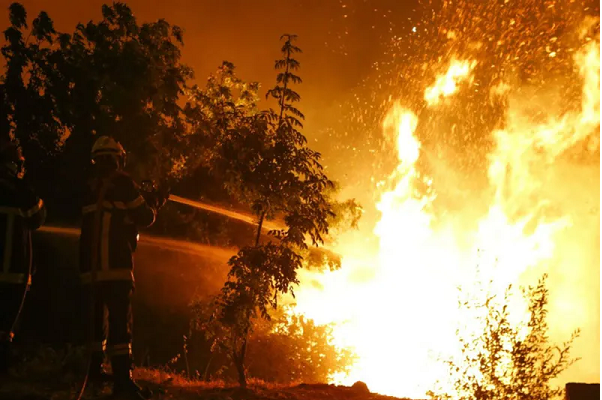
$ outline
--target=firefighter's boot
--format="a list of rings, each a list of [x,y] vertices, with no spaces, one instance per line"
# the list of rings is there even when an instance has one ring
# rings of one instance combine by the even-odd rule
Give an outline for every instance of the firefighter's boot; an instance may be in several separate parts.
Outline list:
[[[7,376],[8,372],[11,362],[10,342],[5,340],[0,340],[0,376]]]
[[[133,379],[132,374],[133,364],[129,355],[120,355],[118,356],[113,356],[111,362],[113,370],[114,381],[113,394],[116,399],[130,399],[134,400],[152,399],[152,392],[147,388],[140,387]]]
[[[0,332],[0,376],[7,376],[9,369],[12,365],[13,360],[12,349],[12,334],[4,332]]]
[[[101,385],[112,381],[113,377],[105,371],[103,367],[104,355],[102,352],[95,352],[91,354],[90,367],[88,372],[89,376],[89,381],[93,384]]]

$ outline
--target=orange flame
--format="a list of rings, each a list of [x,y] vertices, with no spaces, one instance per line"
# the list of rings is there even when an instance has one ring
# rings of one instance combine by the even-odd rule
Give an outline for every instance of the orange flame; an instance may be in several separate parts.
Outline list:
[[[435,216],[431,211],[437,183],[419,173],[415,165],[424,150],[415,134],[419,119],[413,112],[398,105],[393,106],[382,123],[385,134],[395,132],[399,164],[392,176],[393,188],[383,193],[377,205],[381,218],[374,229],[379,245],[376,255],[364,250],[364,258],[345,256],[342,270],[320,274],[304,271],[300,277],[302,283],[297,291],[297,311],[321,323],[335,323],[335,345],[352,347],[360,358],[347,376],[333,376],[332,382],[350,384],[357,380],[364,380],[374,392],[422,398],[435,379],[445,374],[437,355],[454,355],[458,352],[455,331],[461,317],[457,305],[457,286],[471,288],[476,279],[494,280],[493,291],[500,293],[510,284],[520,283],[531,273],[538,275],[555,262],[565,262],[567,258],[577,259],[582,245],[573,233],[573,215],[566,213],[553,196],[546,195],[546,184],[557,181],[555,165],[562,162],[564,154],[578,143],[595,138],[600,124],[599,77],[599,41],[587,43],[576,55],[575,60],[583,83],[581,109],[557,112],[549,107],[546,99],[526,104],[518,97],[514,97],[510,84],[501,84],[509,98],[505,127],[492,133],[495,145],[489,155],[487,175],[490,193],[485,213],[476,218],[472,228],[459,223],[457,219],[439,220],[434,229]],[[445,75],[438,78],[433,86],[426,89],[424,97],[430,107],[458,91],[458,82],[468,77],[476,62],[453,61]],[[563,315],[563,327],[569,329],[586,326],[588,312],[576,312],[584,307],[596,307],[579,298],[564,297],[564,309],[553,303],[551,309],[566,311],[566,301],[572,302],[570,315]],[[356,254],[365,242],[351,241],[340,245],[337,250],[342,254]],[[520,324],[524,317],[524,304],[519,301],[511,306],[515,323]],[[417,193],[417,182],[424,183],[428,189],[425,193]],[[546,117],[534,120],[532,116],[534,107]],[[481,276],[474,275],[477,263]],[[478,333],[479,326],[468,326]],[[576,354],[585,358],[592,355]]]
[[[475,61],[470,62],[453,60],[450,65],[446,74],[439,76],[433,86],[426,89],[424,96],[425,100],[429,106],[437,105],[442,98],[450,96],[457,91],[457,86],[459,82],[468,78],[476,63]]]

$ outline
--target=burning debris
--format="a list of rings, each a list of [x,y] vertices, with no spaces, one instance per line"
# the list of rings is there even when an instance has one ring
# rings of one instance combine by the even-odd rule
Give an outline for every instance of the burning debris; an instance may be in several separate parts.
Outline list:
[[[203,319],[194,332],[202,338],[204,379],[230,373],[245,388],[249,371],[244,362],[248,350],[266,378],[323,380],[350,385],[359,397],[376,393],[420,397],[448,372],[442,359],[464,360],[457,333],[486,340],[501,329],[513,339],[499,342],[507,354],[532,339],[535,348],[547,340],[545,318],[533,322],[533,315],[545,316],[550,305],[550,336],[555,341],[583,328],[575,353],[584,359],[560,379],[599,379],[599,345],[599,288],[592,278],[599,274],[599,195],[595,189],[599,179],[600,73],[599,5],[583,1],[469,1],[417,2],[417,6],[398,15],[387,7],[349,0],[335,6],[343,15],[339,40],[350,36],[352,19],[367,18],[375,31],[381,17],[390,40],[382,58],[374,62],[374,76],[360,83],[348,102],[336,103],[337,112],[311,111],[324,116],[324,161],[301,131],[306,117],[296,106],[301,97],[292,87],[301,82],[295,35],[285,35],[275,86],[267,92],[268,101],[278,106],[260,111],[260,84],[241,81],[230,62],[223,62],[204,87],[190,85],[193,71],[181,63],[182,30],[163,21],[139,25],[127,5],[104,6],[102,21],[78,26],[73,34],[58,34],[47,14],[41,12],[29,31],[24,7],[13,4],[3,52],[8,66],[0,84],[2,131],[11,140],[19,138],[33,161],[30,175],[61,220],[73,217],[69,210],[86,175],[87,154],[98,137],[112,131],[126,145],[135,174],[180,184],[183,196],[171,196],[172,201],[196,208],[189,214],[168,205],[161,215],[178,223],[166,228],[183,236],[205,230],[210,237],[244,236],[220,295],[209,301],[195,303]],[[152,202],[144,220],[150,223],[167,198],[151,196],[112,198],[106,206],[102,192],[90,194],[83,214],[127,227],[110,233],[130,235],[121,247],[129,264],[138,241],[128,212]],[[147,235],[139,243],[185,253],[214,252],[214,259],[225,259],[229,250]],[[122,358],[116,365],[122,383],[131,383],[131,331],[115,344]],[[531,283],[545,273],[549,276],[550,296],[544,287],[538,292],[539,308],[512,288]],[[197,209],[242,222],[237,230],[200,224]],[[329,230],[346,211],[353,227],[364,213],[360,232],[345,229],[336,239]],[[354,200],[335,202],[338,188],[329,177],[343,175],[343,194],[355,193],[365,202],[362,210]],[[506,355],[488,370],[499,382],[511,380],[502,370],[517,361]],[[108,161],[118,152],[117,169],[125,168],[125,151],[120,145],[102,150]],[[109,260],[109,230],[93,224],[102,235],[101,253]],[[458,305],[458,287],[468,298],[465,303],[487,305],[467,311]],[[189,336],[184,336],[185,373],[190,377]],[[282,353],[291,372],[272,371]],[[463,366],[480,385],[483,369]],[[99,368],[103,342],[97,334],[95,364]],[[342,42],[334,51],[347,58],[353,50]],[[74,235],[69,228],[46,227],[47,232]],[[123,178],[123,189],[136,187],[130,178]],[[500,310],[492,306],[492,299],[503,299]],[[206,196],[216,201],[190,200]],[[115,275],[108,267],[100,274]]]
[[[553,40],[555,50],[573,65],[518,84],[515,73],[530,61],[544,69],[548,61],[537,56],[538,47],[524,48],[526,40],[536,40],[531,31],[522,41],[515,22],[480,13],[483,8],[462,3],[457,7],[467,13],[462,18],[478,21],[480,36],[471,35],[470,27],[462,28],[464,43],[454,34],[451,41],[441,44],[445,56],[430,61],[419,76],[403,73],[410,80],[399,89],[398,102],[389,98],[382,126],[386,143],[391,134],[396,135],[397,165],[382,187],[375,207],[380,215],[371,232],[378,238],[378,246],[365,250],[369,260],[353,260],[352,248],[364,245],[356,239],[342,240],[337,250],[343,254],[343,269],[322,276],[307,272],[297,293],[297,311],[321,322],[336,322],[335,339],[340,346],[350,346],[360,357],[348,376],[334,377],[334,381],[348,384],[363,379],[375,392],[414,397],[422,396],[437,376],[444,376],[438,357],[457,353],[456,329],[462,327],[478,334],[483,327],[458,314],[456,287],[470,291],[478,280],[493,283],[487,292],[474,293],[476,297],[503,293],[509,285],[521,285],[547,270],[552,275],[551,324],[554,338],[567,337],[572,329],[588,327],[578,353],[593,373],[589,379],[596,379],[597,355],[590,348],[597,346],[597,294],[589,292],[588,297],[563,283],[566,268],[572,269],[576,282],[596,275],[600,252],[585,237],[597,235],[599,218],[590,220],[581,204],[565,204],[561,197],[569,194],[563,187],[568,180],[578,180],[577,191],[590,193],[589,181],[579,176],[568,177],[563,171],[599,149],[600,106],[599,101],[599,36],[592,32],[591,18],[585,20],[591,30],[575,42],[575,31],[566,30],[559,49],[559,38]],[[465,205],[455,212],[446,212],[446,203],[451,203],[447,182],[437,178],[450,175],[463,157],[480,158],[481,169],[467,172],[464,179],[460,169],[453,180],[469,180],[480,173],[486,183],[476,191],[463,193]],[[454,140],[462,127],[466,135],[488,137],[489,147],[459,149],[456,161],[433,157],[438,141]],[[493,68],[496,80],[490,80],[500,118],[488,133],[476,131],[488,117],[490,103],[479,103],[478,93],[488,89],[481,84]],[[513,297],[510,316],[515,327],[526,323],[526,304]],[[509,56],[503,61],[492,47],[486,19],[493,18],[491,28],[499,38],[509,37],[492,45]],[[352,269],[361,270],[368,263],[374,272],[361,281],[352,280]],[[459,126],[440,125],[438,115],[458,114]],[[409,65],[399,66],[401,71],[416,70],[420,52]],[[439,70],[438,64],[449,66],[435,78],[428,77],[431,70]],[[583,254],[576,269],[570,260],[575,251]],[[564,97],[555,82],[576,94],[570,98]],[[587,164],[588,176],[595,176],[596,164]],[[432,81],[413,93],[406,91]],[[434,36],[421,39],[432,45]],[[428,176],[427,170],[436,171],[438,176]],[[576,19],[567,22],[577,28]]]

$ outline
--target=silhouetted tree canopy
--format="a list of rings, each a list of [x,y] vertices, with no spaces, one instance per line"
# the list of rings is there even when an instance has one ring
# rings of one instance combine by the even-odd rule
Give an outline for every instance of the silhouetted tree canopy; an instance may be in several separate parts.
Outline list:
[[[137,178],[166,182],[197,198],[207,196],[220,203],[235,204],[257,216],[258,225],[255,230],[233,229],[245,235],[245,239],[235,241],[241,250],[229,262],[230,274],[221,294],[215,300],[214,319],[228,334],[220,336],[220,343],[228,343],[229,354],[237,369],[241,386],[246,384],[245,357],[248,337],[259,316],[269,320],[270,311],[276,309],[281,294],[292,294],[299,268],[311,266],[336,268],[341,264],[337,254],[315,251],[328,240],[331,225],[342,221],[354,227],[362,211],[354,200],[335,202],[336,186],[325,174],[320,154],[310,148],[302,131],[304,116],[296,105],[302,97],[291,86],[303,82],[297,74],[300,64],[294,57],[302,50],[294,44],[296,35],[283,35],[282,58],[276,61],[276,85],[265,94],[276,105],[276,109],[259,110],[259,85],[255,82],[247,83],[238,78],[233,64],[224,62],[203,87],[188,85],[194,73],[181,62],[182,30],[161,19],[155,22],[139,24],[128,6],[121,2],[103,6],[101,20],[78,24],[72,33],[57,33],[49,16],[44,11],[29,24],[26,11],[22,5],[14,2],[9,9],[10,26],[4,31],[6,41],[1,50],[6,66],[0,78],[0,133],[4,139],[17,139],[23,146],[29,172],[27,176],[49,205],[50,216],[54,221],[73,222],[80,216],[79,195],[88,171],[91,147],[99,135],[111,135],[127,148],[127,169]],[[227,240],[227,227],[218,218],[203,216],[200,211],[184,212],[177,206],[170,205],[160,213],[169,223],[158,222],[160,228],[202,241]],[[266,234],[263,229],[264,221],[278,218],[283,226]],[[299,319],[300,324],[324,336],[326,331]]]
[[[215,304],[217,310],[214,316],[214,322],[224,327],[218,341],[228,349],[230,357],[238,371],[240,386],[246,386],[246,371],[244,363],[249,335],[257,317],[270,318],[269,309],[276,309],[280,295],[293,292],[294,285],[298,284],[297,271],[307,265],[309,248],[323,245],[334,214],[333,208],[335,203],[329,196],[335,185],[324,173],[319,154],[308,147],[306,138],[301,132],[303,115],[295,105],[301,96],[291,88],[292,84],[301,82],[301,78],[294,73],[301,66],[293,56],[301,51],[294,43],[295,35],[284,35],[283,57],[274,64],[278,72],[276,86],[266,93],[275,100],[279,108],[257,112],[255,107],[257,86],[241,84],[232,74],[232,66],[225,63],[216,80],[219,84],[216,90],[211,79],[208,90],[220,93],[212,102],[202,95],[194,112],[216,115],[218,121],[207,129],[216,133],[209,138],[201,136],[201,140],[210,140],[213,146],[212,170],[224,179],[225,186],[231,195],[251,208],[258,221],[254,244],[244,247],[228,262],[231,268],[229,278]],[[283,221],[283,228],[269,231],[269,239],[261,241],[264,221],[275,217]],[[239,93],[234,97],[233,89]]]
[[[325,383],[334,374],[347,372],[355,359],[355,354],[349,349],[338,348],[334,343],[333,325],[318,325],[312,320],[301,315],[289,314],[290,309],[280,308],[270,312],[270,319],[257,319],[254,323],[253,330],[249,333],[245,366],[249,376],[269,382],[284,383],[302,382],[307,383]],[[209,318],[214,311],[213,304],[197,298],[192,307],[193,317],[191,327],[192,346],[208,348],[210,354],[199,367],[199,377],[207,381],[218,378],[225,379],[236,379],[237,372],[228,359],[233,338],[230,330],[226,325],[213,323]]]
[[[436,390],[427,393],[431,398],[442,399],[486,399],[490,400],[507,399],[517,400],[530,399],[539,400],[560,398],[565,390],[560,387],[554,387],[554,379],[579,359],[572,359],[570,353],[573,342],[579,335],[579,330],[574,331],[567,341],[559,345],[549,344],[547,317],[549,292],[546,286],[547,274],[543,274],[536,285],[521,289],[521,296],[527,304],[527,319],[519,324],[511,321],[510,313],[513,302],[512,285],[508,286],[503,296],[492,294],[493,282],[484,283],[478,282],[474,293],[480,292],[482,296],[476,296],[461,292],[459,301],[460,309],[468,314],[473,325],[464,327],[457,331],[458,346],[461,350],[461,356],[442,360],[447,367],[449,377],[443,382],[438,382]]]
[[[182,29],[163,20],[139,25],[127,4],[119,3],[102,6],[102,20],[78,25],[71,34],[57,32],[45,11],[34,19],[29,30],[26,12],[22,5],[13,2],[9,11],[10,27],[4,31],[6,42],[1,51],[7,63],[0,84],[3,100],[1,135],[17,138],[24,149],[30,176],[50,202],[68,215],[69,210],[60,208],[63,203],[72,205],[75,194],[71,189],[83,180],[89,162],[89,153],[94,140],[100,135],[110,135],[121,141],[128,151],[130,169],[134,176],[162,180],[177,175],[186,133],[183,122],[183,112],[179,100],[193,71],[181,63]]]

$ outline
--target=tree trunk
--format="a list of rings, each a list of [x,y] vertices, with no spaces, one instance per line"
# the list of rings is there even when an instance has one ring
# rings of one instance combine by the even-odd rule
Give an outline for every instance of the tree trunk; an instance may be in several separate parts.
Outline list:
[[[255,246],[258,246],[260,240],[263,223],[266,213],[266,211],[263,211],[260,216],[258,224],[257,233],[256,237]],[[245,341],[246,343],[246,338]]]
[[[239,359],[236,363],[236,367],[238,372],[239,385],[241,389],[246,389],[247,385],[246,378],[243,361]]]
[[[288,86],[288,82],[285,80],[283,85],[283,89],[281,93],[280,104],[280,112],[278,126],[277,130],[279,130],[282,125],[284,114],[285,98],[284,93],[286,90]],[[291,54],[290,49],[287,49],[286,59],[285,57],[286,62],[285,75],[288,75],[289,71],[290,63],[290,58]]]
[[[209,361],[208,359],[207,364],[205,367],[205,372],[203,375],[203,379],[205,382],[209,382],[210,381],[209,376],[209,368],[211,365],[211,361],[213,361],[213,357],[214,353],[212,351],[210,356],[209,357]]]
[[[190,374],[190,366],[188,358],[188,351],[187,346],[185,341],[183,351],[186,368],[187,379],[190,379],[191,375]]]
[[[240,388],[246,389],[247,385],[246,377],[246,373],[244,365],[244,361],[246,353],[247,339],[245,334],[239,355],[235,355],[235,362],[238,374]]]

